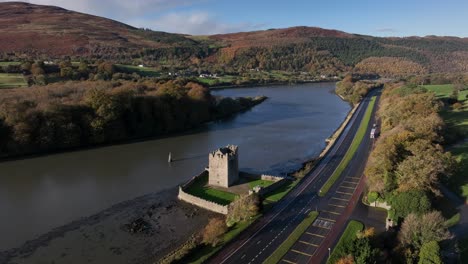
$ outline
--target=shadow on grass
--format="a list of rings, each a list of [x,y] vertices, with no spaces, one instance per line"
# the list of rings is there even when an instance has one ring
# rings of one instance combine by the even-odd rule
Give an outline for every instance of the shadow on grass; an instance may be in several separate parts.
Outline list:
[[[208,182],[208,174],[206,173],[201,177],[200,177],[194,181],[192,185],[186,190],[186,192],[197,197],[217,203],[223,205],[227,205],[234,201],[237,196],[236,194],[231,193],[211,188],[207,186]]]

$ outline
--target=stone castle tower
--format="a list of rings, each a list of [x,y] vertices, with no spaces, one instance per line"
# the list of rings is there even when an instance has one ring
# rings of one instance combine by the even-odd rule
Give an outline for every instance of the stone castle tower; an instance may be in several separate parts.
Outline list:
[[[209,156],[209,185],[215,186],[226,187],[226,188],[234,184],[239,179],[238,156],[238,147],[233,145],[229,145],[219,149],[210,153]]]

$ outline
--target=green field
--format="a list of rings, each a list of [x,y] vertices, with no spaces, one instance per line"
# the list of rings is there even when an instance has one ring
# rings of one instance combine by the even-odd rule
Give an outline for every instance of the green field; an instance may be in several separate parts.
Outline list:
[[[239,195],[231,193],[211,188],[207,186],[208,179],[208,175],[204,175],[206,176],[201,177],[194,182],[186,191],[188,193],[195,196],[223,205],[228,205]]]
[[[27,83],[23,75],[19,74],[14,74],[0,73],[0,89],[3,88],[12,88],[23,87],[27,87]]]
[[[3,61],[0,61],[0,67],[12,65],[19,65],[22,63],[20,62]]]
[[[295,229],[281,245],[276,249],[274,253],[267,258],[263,263],[266,264],[273,264],[278,263],[281,259],[289,250],[301,236],[313,222],[314,222],[318,215],[318,212],[312,211]]]
[[[468,141],[466,141],[468,137],[468,100],[466,97],[468,94],[468,90],[459,91],[458,101],[464,106],[461,108],[456,110],[450,107],[448,107],[441,112],[441,115],[446,122],[450,130],[455,130],[465,137],[465,141],[452,146],[449,150],[455,157],[461,166],[455,174],[450,177],[448,185],[451,189],[463,197],[468,201],[468,178],[466,173],[468,170]],[[423,86],[427,89],[434,92],[439,98],[447,98],[453,93],[453,85],[429,85]]]
[[[142,67],[130,65],[116,64],[116,67],[119,72],[123,72],[131,74],[132,73],[136,73],[143,77],[159,77],[160,75],[160,73],[153,68],[149,67]]]
[[[344,170],[348,165],[354,155],[362,141],[366,133],[372,114],[373,109],[375,104],[376,97],[373,96],[366,110],[365,114],[356,134],[356,135],[352,142],[350,147],[346,153],[344,157],[338,166],[335,170],[332,175],[322,187],[319,194],[320,196],[324,196],[338,179]]]
[[[446,109],[441,113],[441,117],[442,116],[449,126],[462,132],[466,135],[468,135],[468,99],[465,97],[468,96],[468,90],[464,90],[459,92],[458,99],[463,106],[462,108],[457,110],[453,109]],[[427,89],[434,92],[438,98],[449,98],[453,91],[453,85],[429,85],[423,86]]]
[[[267,187],[274,183],[273,181],[264,180],[258,179],[260,180],[254,180],[249,182],[249,186],[251,189],[257,186],[263,187]]]
[[[353,220],[351,220],[331,253],[330,257],[327,262],[328,264],[336,263],[338,260],[346,255],[346,251],[347,245],[357,238],[356,237],[356,236],[358,232],[363,230],[364,229],[364,225],[360,222]]]

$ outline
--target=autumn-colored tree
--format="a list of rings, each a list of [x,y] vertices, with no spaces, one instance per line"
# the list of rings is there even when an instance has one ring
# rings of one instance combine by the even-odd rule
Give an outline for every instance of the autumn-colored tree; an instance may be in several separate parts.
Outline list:
[[[408,246],[412,247],[415,251],[419,251],[423,245],[432,241],[440,242],[451,237],[451,235],[447,228],[445,224],[445,220],[441,214],[441,213],[437,211],[433,211],[419,216],[415,214],[409,214],[405,219],[401,227],[401,229],[398,235],[399,239],[403,246]]]
[[[228,226],[232,226],[234,224],[238,222],[247,220],[254,216],[258,214],[259,210],[260,202],[259,195],[253,194],[251,195],[245,195],[241,196],[231,203],[230,207],[229,212],[226,219]]]
[[[345,256],[339,259],[336,263],[337,264],[355,264],[354,259],[352,255],[349,255]]]
[[[228,229],[226,225],[225,220],[219,217],[217,217],[209,220],[209,222],[206,226],[203,233],[203,241],[205,244],[209,244],[213,246],[214,247],[218,245],[222,240],[223,235],[226,233],[227,229]]]

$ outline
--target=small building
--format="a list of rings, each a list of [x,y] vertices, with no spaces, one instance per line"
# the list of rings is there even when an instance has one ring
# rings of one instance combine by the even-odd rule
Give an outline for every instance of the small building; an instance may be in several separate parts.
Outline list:
[[[239,180],[238,152],[238,147],[233,145],[229,145],[214,151],[209,154],[209,166],[208,170],[209,174],[209,185],[223,187],[227,188],[231,186]]]
[[[138,65],[138,67],[143,68],[144,66],[145,65],[142,64]]]

